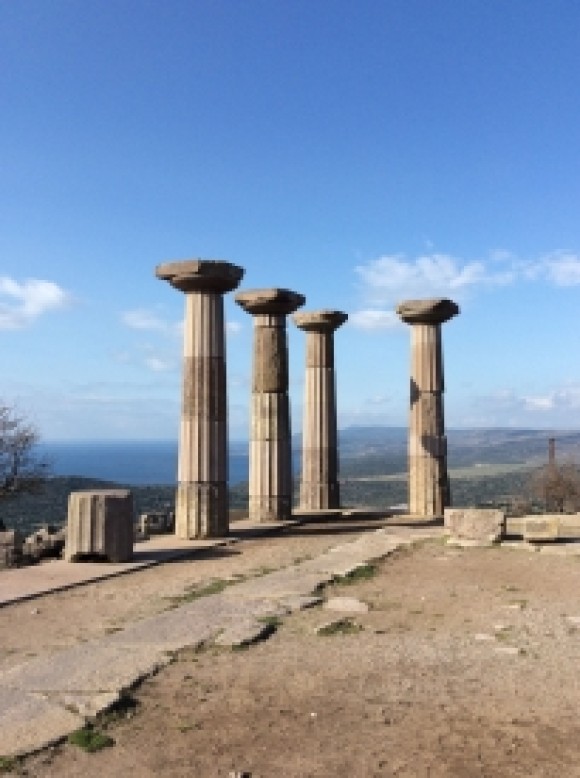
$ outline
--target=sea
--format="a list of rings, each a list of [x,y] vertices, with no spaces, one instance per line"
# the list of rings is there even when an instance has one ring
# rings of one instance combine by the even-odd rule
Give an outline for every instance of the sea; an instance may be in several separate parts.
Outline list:
[[[58,442],[43,442],[37,446],[37,454],[48,462],[52,476],[78,476],[105,480],[127,485],[168,485],[175,484],[177,479],[177,441],[60,441]],[[232,486],[248,480],[249,460],[246,444],[236,442],[230,446],[228,484]]]

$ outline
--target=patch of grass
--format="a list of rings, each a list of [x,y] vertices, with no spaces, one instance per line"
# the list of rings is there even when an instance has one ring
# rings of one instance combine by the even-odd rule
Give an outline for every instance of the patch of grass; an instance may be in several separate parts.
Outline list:
[[[70,744],[75,745],[89,753],[94,753],[104,748],[113,746],[116,742],[111,737],[93,728],[89,723],[85,727],[75,731],[69,735],[68,740]]]
[[[510,605],[519,607],[520,611],[526,609],[528,605],[528,601],[525,599],[514,599],[509,602]]]
[[[0,756],[0,773],[7,773],[12,772],[15,768],[17,764],[17,759],[10,757]]]
[[[268,574],[274,572],[276,568],[274,568],[267,566],[261,566],[255,573],[256,577],[260,577]]]
[[[192,723],[179,725],[177,728],[179,732],[184,734],[189,732],[193,730],[200,730],[204,728],[201,722],[194,722]]]
[[[368,580],[374,577],[378,571],[378,566],[375,564],[367,563],[357,567],[351,571],[343,575],[337,575],[333,577],[332,582],[333,584],[344,585],[348,585],[363,581]]]
[[[187,603],[192,602],[203,597],[221,593],[227,586],[231,585],[235,581],[223,579],[217,579],[199,588],[193,587],[182,595],[175,596],[168,598],[170,601],[170,608],[175,608]]]
[[[511,626],[507,626],[495,631],[495,639],[501,642],[506,641],[513,639],[513,629]]]
[[[268,626],[274,631],[282,625],[282,621],[280,617],[273,615],[268,615],[270,616],[265,616],[257,618],[258,622],[259,622]]]
[[[328,624],[318,629],[317,634],[320,636],[329,636],[355,634],[360,632],[363,628],[362,625],[358,624],[351,619],[347,617]]]

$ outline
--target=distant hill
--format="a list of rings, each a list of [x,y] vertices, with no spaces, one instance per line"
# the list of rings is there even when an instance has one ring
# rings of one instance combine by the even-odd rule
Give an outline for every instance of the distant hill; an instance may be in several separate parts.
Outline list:
[[[526,464],[537,465],[547,461],[549,437],[556,438],[556,456],[559,461],[575,460],[580,464],[580,431],[486,428],[473,429],[451,429],[447,431],[449,466],[454,467],[464,467],[476,464]],[[374,471],[382,457],[388,469],[384,472],[396,472],[391,468],[397,463],[406,462],[408,428],[396,427],[375,427],[349,427],[339,431],[341,469],[352,466],[357,470],[364,467],[366,461]],[[405,463],[402,470],[406,469]]]

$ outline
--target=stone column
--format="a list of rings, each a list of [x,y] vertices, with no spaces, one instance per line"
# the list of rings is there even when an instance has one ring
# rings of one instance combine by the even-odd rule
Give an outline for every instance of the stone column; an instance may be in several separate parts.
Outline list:
[[[294,314],[293,319],[296,325],[306,332],[306,361],[302,443],[302,467],[300,493],[300,508],[307,510],[320,510],[338,508],[340,504],[338,473],[338,448],[334,354],[334,331],[348,319],[347,314],[337,311],[323,310]]]
[[[175,532],[178,537],[186,539],[226,536],[229,530],[228,492],[227,476],[228,468],[226,375],[223,294],[237,287],[244,273],[242,268],[224,261],[190,260],[163,264],[156,267],[156,275],[186,294],[184,337],[184,359],[176,505]]]
[[[441,325],[460,312],[458,306],[449,299],[407,300],[397,305],[397,313],[404,322],[411,325],[411,377],[409,443],[409,514],[424,518],[441,518],[450,500],[450,494],[447,467],[447,450],[444,423],[443,397],[444,387]]]
[[[288,364],[286,316],[305,303],[305,298],[301,295],[285,289],[263,289],[239,292],[234,299],[246,311],[254,317],[254,340],[249,473],[249,515],[251,519],[264,522],[289,519],[291,515],[292,493],[291,430],[288,390]]]

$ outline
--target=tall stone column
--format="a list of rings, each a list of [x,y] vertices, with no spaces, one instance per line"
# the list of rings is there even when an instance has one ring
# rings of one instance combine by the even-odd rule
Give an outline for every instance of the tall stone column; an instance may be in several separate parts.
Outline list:
[[[251,519],[264,522],[290,519],[292,503],[292,474],[290,413],[288,391],[288,361],[286,316],[305,303],[305,297],[289,290],[276,288],[245,291],[237,294],[234,300],[254,318],[254,338],[249,471],[249,515]]]
[[[340,498],[338,476],[338,447],[334,353],[334,331],[348,319],[347,313],[336,311],[322,310],[294,314],[293,321],[298,327],[306,332],[306,362],[302,441],[302,467],[300,493],[300,508],[308,510],[320,510],[340,507]]]
[[[450,492],[447,468],[447,446],[444,428],[444,416],[443,399],[444,385],[441,325],[459,313],[459,307],[449,299],[407,300],[397,305],[397,313],[403,321],[411,326],[411,371],[409,449],[409,513],[422,518],[440,518],[450,501]]]
[[[227,535],[229,530],[227,416],[225,344],[223,294],[237,287],[244,273],[241,267],[222,261],[200,260],[163,263],[156,268],[156,275],[186,294],[184,337],[184,350],[181,423],[180,428],[175,530],[177,536],[184,539],[216,537]]]

